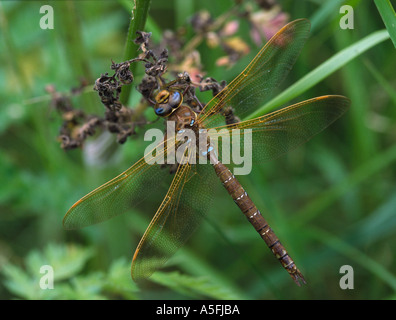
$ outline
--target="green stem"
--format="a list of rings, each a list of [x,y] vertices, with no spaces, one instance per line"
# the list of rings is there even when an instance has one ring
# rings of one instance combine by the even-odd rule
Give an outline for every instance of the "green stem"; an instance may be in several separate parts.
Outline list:
[[[145,26],[146,20],[148,15],[148,11],[152,0],[133,0],[134,5],[131,14],[131,20],[128,32],[126,46],[124,56],[124,61],[132,59],[138,55],[137,51],[139,46],[134,43],[134,39],[136,38],[136,31],[143,31]],[[130,86],[124,86],[120,98],[122,104],[127,104],[129,100],[131,90],[133,86],[129,85]],[[136,68],[136,64],[132,64],[130,69],[134,75]]]

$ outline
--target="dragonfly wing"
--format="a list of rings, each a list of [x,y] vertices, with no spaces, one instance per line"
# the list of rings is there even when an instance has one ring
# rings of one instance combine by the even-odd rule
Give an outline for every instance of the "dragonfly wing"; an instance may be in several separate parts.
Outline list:
[[[309,35],[310,23],[307,19],[299,19],[288,24],[276,33],[259,52],[247,67],[228,85],[206,105],[200,116],[199,121],[203,122],[206,127],[213,127],[219,125],[221,120],[224,122],[224,118],[218,114],[221,109],[226,106],[230,106],[234,108],[234,112],[241,120],[244,116],[253,112],[256,108],[264,103],[287,75],[296,61],[299,54]]]
[[[154,155],[146,155],[127,170],[108,182],[94,190],[75,203],[66,214],[63,220],[63,225],[65,229],[77,229],[104,221],[123,213],[128,210],[139,205],[143,200],[149,196],[159,196],[154,193],[164,186],[162,196],[167,192],[165,186],[169,186],[173,177],[166,168],[162,168],[156,163],[150,164],[155,156],[159,157],[166,152],[166,148],[159,148],[164,144],[161,144]]]
[[[232,125],[217,127],[211,137],[217,139],[222,133],[227,132],[231,138],[233,129],[239,129],[242,148],[251,148],[255,155],[253,158],[262,162],[274,159],[304,143],[315,135],[323,130],[344,114],[350,105],[350,100],[343,96],[331,95],[310,99],[251,120],[243,121],[233,126]],[[221,160],[223,147],[219,143],[219,155]],[[250,131],[252,136],[247,135]]]
[[[213,170],[210,165],[194,165],[186,164],[180,166],[162,203],[141,240],[136,250],[133,258],[131,271],[133,280],[137,280],[148,277],[171,257],[187,240],[200,223],[204,215],[209,208],[212,191],[213,181],[215,177]]]

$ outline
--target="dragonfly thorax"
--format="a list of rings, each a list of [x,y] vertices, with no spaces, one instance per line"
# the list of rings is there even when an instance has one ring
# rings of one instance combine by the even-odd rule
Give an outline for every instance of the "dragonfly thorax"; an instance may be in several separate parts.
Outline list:
[[[197,119],[197,115],[192,109],[192,108],[186,105],[181,105],[167,118],[168,122],[174,122],[175,133],[178,138],[177,138],[180,142],[180,144],[184,144],[184,147],[188,148],[192,148],[192,145],[195,144],[195,149],[198,157],[205,157],[210,159],[211,153],[213,153],[214,148],[211,143],[205,128],[201,127]],[[180,138],[185,137],[182,139]]]
[[[187,128],[196,131],[198,128],[196,121],[197,119],[197,115],[189,106],[185,105],[182,105],[177,108],[172,113],[168,118],[168,121],[174,121],[175,123],[175,127],[176,131]]]

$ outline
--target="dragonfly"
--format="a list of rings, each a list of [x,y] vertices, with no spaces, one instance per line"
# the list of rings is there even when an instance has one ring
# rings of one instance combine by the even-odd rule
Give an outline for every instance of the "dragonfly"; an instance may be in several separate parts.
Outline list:
[[[149,152],[127,170],[77,201],[66,214],[63,220],[64,229],[76,229],[102,222],[141,205],[143,200],[153,196],[162,196],[163,200],[142,237],[132,258],[131,275],[135,281],[149,277],[169,259],[187,240],[200,224],[211,207],[213,196],[213,186],[220,181],[235,203],[297,285],[306,284],[305,279],[293,260],[250,197],[228,166],[221,161],[221,150],[213,145],[208,136],[205,144],[196,149],[196,154],[211,161],[205,165],[191,161],[192,153],[182,153],[183,161],[178,162],[173,174],[154,161],[161,155],[166,159],[167,151],[178,143],[165,135],[162,142],[163,148],[156,152]],[[174,121],[177,133],[189,129],[198,134],[206,129],[215,129],[214,132],[231,132],[236,129],[241,131],[241,146],[247,145],[244,141],[245,131],[251,134],[250,145],[259,163],[277,158],[307,141],[330,125],[344,114],[350,106],[350,99],[340,95],[329,95],[313,98],[252,119],[240,120],[255,111],[289,73],[309,35],[311,23],[306,19],[298,19],[287,24],[271,38],[242,72],[199,110],[183,102],[184,92],[172,82],[164,84],[153,100],[155,113],[167,122]],[[167,191],[160,193],[159,185],[168,185]],[[231,116],[223,111],[232,106]]]

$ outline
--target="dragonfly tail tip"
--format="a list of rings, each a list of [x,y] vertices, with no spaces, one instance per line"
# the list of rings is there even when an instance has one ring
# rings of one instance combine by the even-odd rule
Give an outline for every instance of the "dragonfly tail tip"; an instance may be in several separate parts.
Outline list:
[[[290,273],[291,276],[295,283],[296,283],[300,288],[302,284],[303,285],[307,283],[304,278],[304,277],[298,269],[295,273]]]

